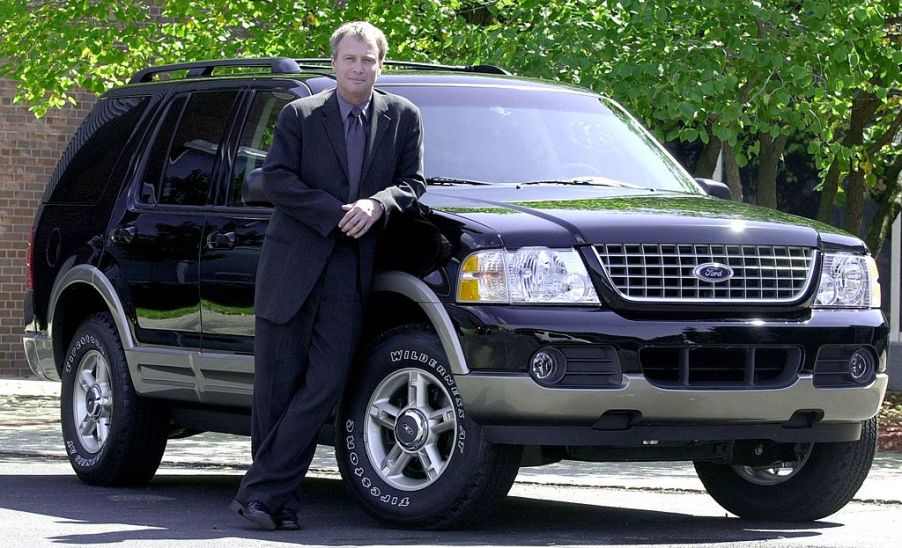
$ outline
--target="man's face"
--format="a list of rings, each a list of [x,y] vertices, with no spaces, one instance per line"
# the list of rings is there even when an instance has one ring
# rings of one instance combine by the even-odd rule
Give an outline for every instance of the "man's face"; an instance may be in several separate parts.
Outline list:
[[[337,46],[337,55],[332,60],[332,66],[336,76],[338,92],[351,103],[358,104],[368,99],[373,89],[375,81],[381,72],[378,47],[374,40],[363,40],[355,36],[344,36]]]

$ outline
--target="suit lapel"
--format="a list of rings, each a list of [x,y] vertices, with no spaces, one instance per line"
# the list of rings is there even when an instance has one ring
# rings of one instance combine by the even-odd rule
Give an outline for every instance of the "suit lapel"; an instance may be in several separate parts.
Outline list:
[[[384,97],[378,92],[374,91],[372,98],[372,119],[370,125],[364,164],[361,173],[361,186],[366,180],[366,176],[373,162],[375,156],[374,152],[387,131],[392,120],[388,113],[388,106]]]
[[[344,132],[344,124],[341,116],[337,98],[334,91],[331,95],[325,102],[321,110],[322,116],[322,122],[345,177],[345,181],[349,178],[347,163],[347,150]]]

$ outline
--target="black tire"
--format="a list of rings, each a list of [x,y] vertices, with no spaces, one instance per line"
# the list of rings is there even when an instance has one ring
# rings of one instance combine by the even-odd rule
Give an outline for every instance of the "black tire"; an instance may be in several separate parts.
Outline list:
[[[150,401],[138,396],[131,381],[122,345],[111,316],[107,313],[95,313],[84,320],[75,332],[64,360],[62,371],[61,422],[66,451],[73,469],[81,480],[92,485],[134,486],[146,484],[155,474],[166,448],[168,422],[166,414]]]
[[[764,481],[752,482],[749,469],[732,465],[703,462],[695,462],[697,474],[708,492],[722,507],[743,519],[785,522],[804,522],[817,520],[837,512],[849,502],[867,477],[876,450],[877,432],[876,418],[863,422],[861,438],[855,442],[800,444],[802,456],[807,455],[785,479],[773,477],[771,482]]]
[[[405,326],[391,331],[371,345],[362,357],[353,382],[348,387],[336,422],[336,456],[341,476],[368,513],[384,523],[407,528],[440,529],[459,526],[480,518],[506,496],[517,474],[522,450],[520,446],[494,445],[485,441],[480,428],[465,412],[444,352],[436,334],[423,326]],[[396,452],[398,458],[391,461],[398,467],[392,472],[383,470],[379,464]],[[380,408],[378,420],[369,410]],[[415,405],[409,405],[410,394],[414,394]]]

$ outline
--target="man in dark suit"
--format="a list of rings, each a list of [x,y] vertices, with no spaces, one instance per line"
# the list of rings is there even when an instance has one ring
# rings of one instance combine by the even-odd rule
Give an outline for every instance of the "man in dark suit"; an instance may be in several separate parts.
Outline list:
[[[363,309],[373,273],[376,232],[392,215],[412,207],[424,189],[422,123],[418,109],[406,99],[373,89],[388,48],[383,33],[366,22],[344,24],[333,34],[330,45],[337,89],[293,101],[280,112],[272,146],[263,165],[264,192],[275,206],[262,249],[256,283],[255,381],[252,414],[252,463],[230,508],[262,528],[298,529],[298,490],[314,454],[318,430],[339,400],[361,329]]]

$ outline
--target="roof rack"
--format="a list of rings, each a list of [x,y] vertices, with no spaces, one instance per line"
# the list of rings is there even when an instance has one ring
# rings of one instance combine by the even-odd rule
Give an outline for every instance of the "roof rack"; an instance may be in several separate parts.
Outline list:
[[[304,71],[315,72],[322,75],[332,77],[332,73],[318,72],[331,67],[331,58],[251,58],[247,59],[234,59],[212,60],[163,65],[146,68],[134,74],[130,80],[131,84],[151,82],[156,75],[185,70],[189,71],[186,78],[211,77],[215,68],[230,67],[258,67],[268,71],[272,74],[298,74]],[[484,64],[476,65],[449,65],[387,60],[382,64],[395,67],[418,70],[452,71],[507,75],[511,73],[497,66]]]
[[[234,59],[212,60],[163,65],[146,68],[134,74],[129,83],[143,83],[152,81],[155,75],[183,70],[189,70],[187,78],[210,77],[215,69],[225,67],[258,67],[262,69],[268,69],[271,74],[298,74],[305,68],[321,69],[323,67],[301,67],[291,58],[250,58],[248,59]]]
[[[469,72],[504,75],[511,75],[510,72],[498,66],[486,64],[470,65],[450,65],[418,62],[385,60],[382,65],[417,70],[425,70],[446,71]],[[312,67],[317,66],[327,65],[331,66],[331,58],[301,58],[295,60],[297,63]]]

